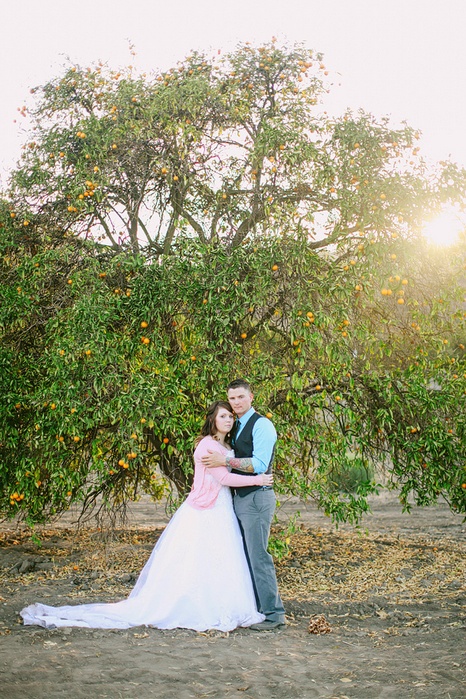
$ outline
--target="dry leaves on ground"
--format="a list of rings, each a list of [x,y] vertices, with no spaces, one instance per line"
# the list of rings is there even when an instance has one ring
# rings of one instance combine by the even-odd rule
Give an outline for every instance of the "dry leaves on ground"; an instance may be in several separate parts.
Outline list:
[[[333,601],[361,600],[375,594],[394,595],[416,598],[434,594],[438,597],[454,596],[466,578],[466,544],[445,538],[436,542],[425,536],[411,536],[406,540],[393,536],[343,531],[339,532],[303,527],[290,536],[290,556],[276,565],[281,593],[284,599],[309,600],[323,595]],[[134,578],[142,568],[162,530],[140,529],[115,530],[111,534],[94,529],[44,529],[39,534],[42,545],[34,544],[28,531],[8,530],[0,532],[0,550],[1,558],[0,581],[5,584],[19,582],[26,584],[50,578],[61,579],[73,577],[79,581],[98,576],[101,590],[106,589],[112,594],[127,593],[129,579],[122,585],[121,574],[129,574],[127,578]],[[20,574],[5,562],[28,558],[48,560],[54,565],[48,570],[33,569],[31,572]],[[80,597],[82,593],[77,585],[71,596]]]

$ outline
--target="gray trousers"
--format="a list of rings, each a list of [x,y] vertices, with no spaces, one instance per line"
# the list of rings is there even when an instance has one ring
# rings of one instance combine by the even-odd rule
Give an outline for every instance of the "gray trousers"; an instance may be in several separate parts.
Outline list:
[[[235,494],[233,502],[236,515],[238,519],[243,537],[246,555],[252,579],[258,610],[265,615],[268,620],[285,622],[285,611],[279,595],[275,569],[272,557],[267,550],[269,534],[276,503],[275,493],[272,489],[268,490],[259,489],[242,496]]]

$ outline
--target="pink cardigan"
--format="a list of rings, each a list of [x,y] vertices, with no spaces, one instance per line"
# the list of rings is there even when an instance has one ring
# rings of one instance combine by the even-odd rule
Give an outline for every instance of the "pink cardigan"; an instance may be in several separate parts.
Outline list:
[[[186,500],[191,506],[197,509],[207,509],[213,507],[216,501],[219,492],[222,486],[239,487],[253,485],[262,485],[262,479],[261,475],[253,476],[244,476],[230,473],[226,467],[207,468],[203,465],[201,460],[204,455],[207,455],[208,451],[214,451],[226,455],[230,454],[230,450],[226,449],[211,436],[207,436],[200,441],[194,452],[194,459],[195,465],[193,485],[191,491]]]

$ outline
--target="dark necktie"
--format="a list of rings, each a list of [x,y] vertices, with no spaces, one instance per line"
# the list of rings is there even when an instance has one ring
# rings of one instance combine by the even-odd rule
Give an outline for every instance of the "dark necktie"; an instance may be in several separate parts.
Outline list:
[[[231,442],[232,446],[234,446],[237,434],[240,427],[240,420],[236,417],[235,422],[232,431],[232,435]]]

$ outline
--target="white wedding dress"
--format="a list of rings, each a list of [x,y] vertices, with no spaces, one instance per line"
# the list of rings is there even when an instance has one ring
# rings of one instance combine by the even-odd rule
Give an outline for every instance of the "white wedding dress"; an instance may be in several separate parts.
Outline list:
[[[229,487],[222,486],[214,506],[207,509],[196,509],[186,502],[175,513],[155,546],[132,591],[127,599],[113,603],[94,603],[53,607],[38,603],[26,607],[20,613],[26,625],[38,625],[48,628],[72,626],[77,627],[123,629],[141,625],[151,626],[161,629],[186,628],[202,631],[213,629],[229,631],[239,626],[247,626],[264,620],[264,615],[258,612],[240,530],[234,511]]]

